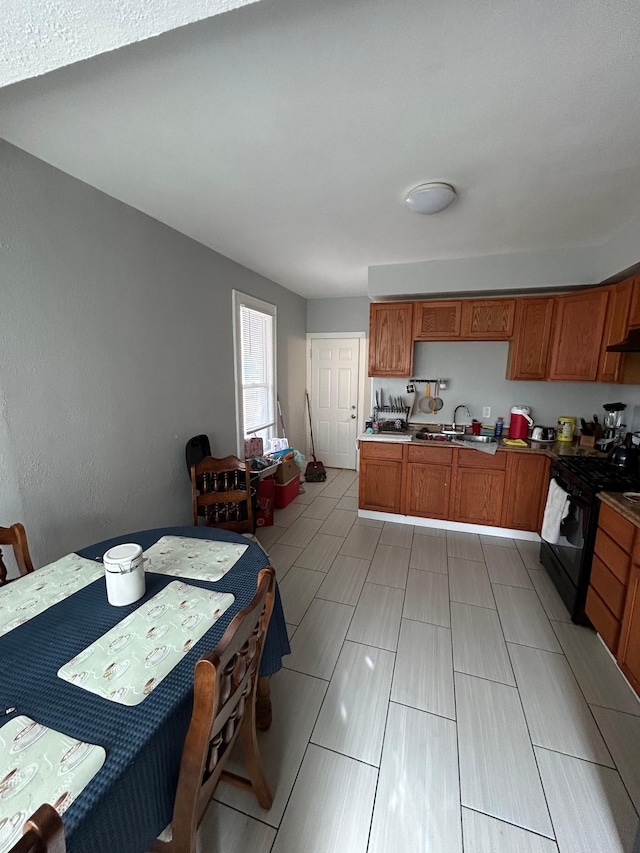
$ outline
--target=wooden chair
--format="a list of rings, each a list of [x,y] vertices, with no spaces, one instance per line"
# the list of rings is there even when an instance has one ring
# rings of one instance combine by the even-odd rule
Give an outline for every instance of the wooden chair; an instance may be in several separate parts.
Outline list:
[[[254,521],[250,482],[250,467],[248,462],[244,462],[233,455],[220,459],[207,457],[191,467],[192,498],[193,506],[193,523],[197,526],[199,517],[204,517],[206,525],[241,532],[254,533]]]
[[[26,822],[23,829],[23,836],[11,849],[8,853],[65,853],[66,849],[63,823],[57,811],[50,804],[43,804],[37,810]]]
[[[13,547],[15,559],[19,569],[20,575],[25,575],[34,571],[34,569],[29,552],[25,530],[22,524],[16,523],[7,528],[0,527],[0,546],[9,545]],[[4,585],[7,581],[7,570],[2,558],[2,552],[0,549],[0,586]]]
[[[198,661],[195,668],[193,712],[182,756],[171,828],[172,839],[168,841],[156,840],[151,850],[167,853],[195,853],[197,830],[220,779],[255,794],[260,805],[267,810],[272,806],[273,797],[266,779],[258,749],[255,719],[256,685],[265,637],[274,602],[275,574],[273,568],[267,567],[259,573],[256,594],[250,603],[234,617],[217,647]],[[237,738],[240,743],[248,778],[223,770],[224,765]]]

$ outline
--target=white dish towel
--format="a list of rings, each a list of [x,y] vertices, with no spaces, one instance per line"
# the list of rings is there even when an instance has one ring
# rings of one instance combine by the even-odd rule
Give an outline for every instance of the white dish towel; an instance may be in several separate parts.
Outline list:
[[[562,522],[569,512],[569,496],[567,492],[558,485],[556,481],[552,479],[549,485],[547,500],[545,508],[541,533],[542,539],[552,544],[557,544],[560,538],[560,527]]]

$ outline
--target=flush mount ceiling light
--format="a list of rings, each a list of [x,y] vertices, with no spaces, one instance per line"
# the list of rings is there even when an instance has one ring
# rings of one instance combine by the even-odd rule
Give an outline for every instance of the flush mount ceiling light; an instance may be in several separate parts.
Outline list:
[[[414,187],[405,198],[405,202],[409,209],[417,213],[424,214],[432,214],[437,213],[445,209],[452,204],[456,197],[455,189],[447,183],[431,182]]]

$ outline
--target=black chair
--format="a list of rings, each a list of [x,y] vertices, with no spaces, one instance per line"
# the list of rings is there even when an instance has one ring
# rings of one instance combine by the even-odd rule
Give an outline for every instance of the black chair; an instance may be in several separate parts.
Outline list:
[[[198,464],[206,457],[211,456],[210,442],[208,435],[202,434],[190,438],[186,445],[185,451],[187,470],[191,478],[191,467]]]

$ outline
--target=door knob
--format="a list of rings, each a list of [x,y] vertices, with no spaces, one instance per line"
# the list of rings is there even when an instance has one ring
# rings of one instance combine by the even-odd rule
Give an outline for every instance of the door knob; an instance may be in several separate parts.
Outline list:
[[[356,417],[356,414],[352,414],[351,417],[352,419],[356,419],[357,415]]]

